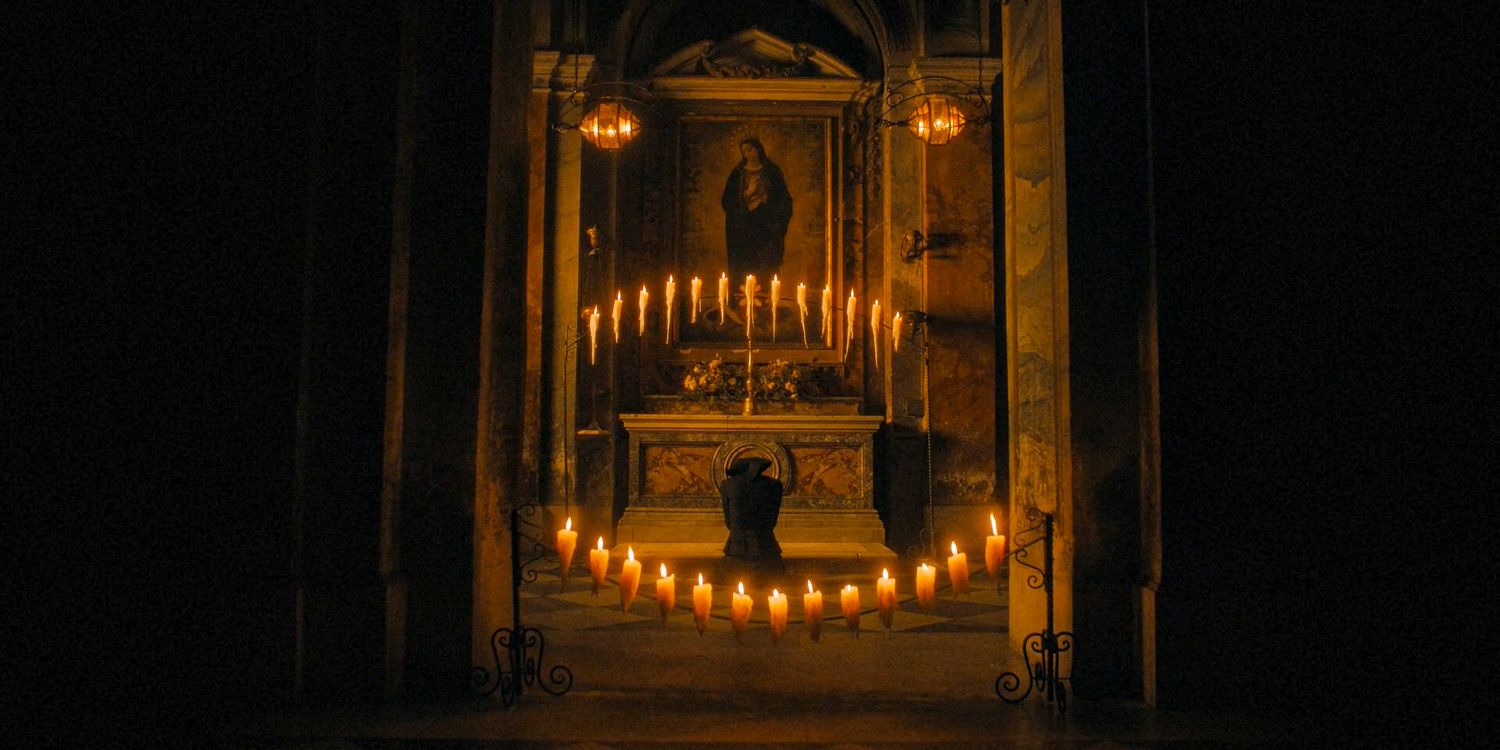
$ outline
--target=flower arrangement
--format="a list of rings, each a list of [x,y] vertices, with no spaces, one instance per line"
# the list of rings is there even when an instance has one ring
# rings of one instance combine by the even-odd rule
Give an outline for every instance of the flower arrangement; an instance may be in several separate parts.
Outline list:
[[[707,362],[694,363],[683,379],[683,393],[688,399],[724,403],[740,402],[747,397],[744,365],[726,363],[718,356]],[[795,401],[804,396],[810,396],[811,385],[804,380],[801,368],[782,360],[776,360],[767,365],[756,367],[752,381],[756,399],[766,401]]]

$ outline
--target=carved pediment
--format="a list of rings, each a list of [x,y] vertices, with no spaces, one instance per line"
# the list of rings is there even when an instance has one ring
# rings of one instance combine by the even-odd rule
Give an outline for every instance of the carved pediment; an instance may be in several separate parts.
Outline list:
[[[705,40],[686,47],[654,67],[653,76],[706,76],[716,78],[771,79],[815,77],[857,79],[858,75],[850,66],[811,44],[790,42],[753,26],[719,42]]]

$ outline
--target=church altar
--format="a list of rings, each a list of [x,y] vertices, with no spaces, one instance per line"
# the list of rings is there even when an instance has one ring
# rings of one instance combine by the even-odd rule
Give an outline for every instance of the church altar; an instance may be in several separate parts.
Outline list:
[[[676,559],[718,557],[727,537],[718,490],[727,467],[740,458],[759,455],[772,463],[765,473],[781,480],[786,488],[776,534],[786,558],[894,559],[896,554],[884,545],[885,528],[873,505],[874,470],[873,439],[884,417],[829,413],[793,413],[742,415],[690,413],[639,413],[619,415],[628,435],[628,504],[617,526],[617,546],[633,546],[638,554]]]

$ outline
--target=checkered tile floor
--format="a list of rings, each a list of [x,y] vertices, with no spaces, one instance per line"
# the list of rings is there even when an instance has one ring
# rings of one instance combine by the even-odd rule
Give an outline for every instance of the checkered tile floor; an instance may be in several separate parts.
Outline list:
[[[623,608],[617,570],[613,569],[596,595],[587,569],[576,561],[565,583],[560,579],[558,561],[548,560],[535,563],[536,580],[522,586],[522,611],[527,625],[549,630],[609,630],[613,631],[677,629],[696,633],[691,613],[691,593],[698,571],[676,570],[676,603],[663,622],[656,596],[657,576],[646,559],[638,592],[627,609]],[[919,608],[915,598],[913,577],[896,574],[899,609],[892,620],[892,632],[999,633],[1007,631],[1006,592],[989,581],[982,568],[974,572],[969,592],[955,595],[944,580],[940,580],[936,603],[929,611]],[[846,583],[859,587],[861,606],[860,631],[878,632],[882,629],[876,609],[874,579],[867,575],[831,575],[811,580],[824,594],[824,633],[844,632],[848,629],[839,607],[839,591]],[[715,583],[709,629],[729,631],[731,586]],[[747,582],[746,591],[753,599],[750,629],[767,629],[767,598],[772,588]],[[806,583],[799,589],[787,590],[789,628],[802,628],[802,596]],[[946,571],[940,567],[940,579]]]

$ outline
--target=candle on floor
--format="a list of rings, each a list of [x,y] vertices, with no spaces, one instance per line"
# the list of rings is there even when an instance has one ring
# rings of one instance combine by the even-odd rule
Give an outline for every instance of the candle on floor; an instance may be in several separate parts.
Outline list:
[[[619,343],[621,322],[623,314],[623,304],[622,293],[617,290],[617,298],[612,304],[612,317],[613,339],[615,343]]]
[[[693,587],[693,616],[697,629],[701,636],[706,628],[711,607],[712,593],[712,584],[704,583],[701,572],[698,576],[698,584]]]
[[[966,555],[958,551],[955,541],[950,546],[952,554],[948,559],[948,567],[951,586],[955,594],[963,594],[968,592],[968,584],[969,574]]]
[[[717,299],[720,315],[720,324],[722,325],[726,320],[727,307],[729,303],[729,283],[727,277],[727,273],[722,273],[718,283],[718,295]]]
[[[986,540],[985,556],[986,572],[990,579],[996,583],[997,588],[1000,582],[999,570],[1006,553],[1006,540],[1004,535],[998,532],[998,525],[995,517],[992,512],[990,519],[992,530],[992,535],[988,536]]]
[[[634,559],[633,547],[627,547],[627,559],[622,565],[619,582],[619,587],[622,605],[622,611],[628,613],[630,605],[637,591],[641,574],[641,563]]]
[[[690,316],[690,324],[695,324],[699,308],[701,297],[702,280],[695,275],[691,280],[690,285],[691,305]]]
[[[649,292],[644,284],[638,296],[638,306],[639,310],[638,319],[638,335],[644,337],[646,330],[646,321],[649,296]]]
[[[892,321],[892,352],[895,353],[899,352],[899,346],[902,334],[903,320],[901,312],[897,311],[894,315]]]
[[[773,588],[772,594],[768,597],[769,625],[772,641],[777,642],[783,637],[787,626],[788,600],[786,595]]]
[[[596,305],[589,317],[590,343],[590,365],[596,364],[597,340],[597,335],[600,317],[598,308]]]
[[[754,300],[756,293],[756,279],[754,275],[746,275],[744,287],[745,297],[745,315],[747,339],[753,338],[754,312]]]
[[[825,346],[831,346],[833,342],[832,338],[833,334],[832,327],[833,323],[832,310],[832,304],[833,294],[831,289],[831,285],[825,285],[822,295],[821,302],[821,320],[820,325],[825,341]]]
[[[670,343],[671,323],[676,290],[676,284],[673,276],[669,275],[665,288],[664,323],[664,335],[665,343]]]
[[[753,604],[752,599],[744,594],[744,588],[742,580],[738,585],[738,593],[732,593],[732,606],[731,619],[736,638],[738,639],[746,628],[748,624],[751,609]]]
[[[657,600],[661,617],[665,621],[669,613],[675,606],[675,575],[669,575],[664,562],[660,568],[660,576],[656,584]]]
[[[889,632],[897,605],[897,600],[894,579],[890,578],[887,569],[882,569],[882,577],[877,580],[877,604],[880,620],[883,627]]]
[[[935,603],[935,578],[936,568],[923,562],[916,570],[916,593],[919,606],[924,609],[931,609]]]
[[[860,621],[860,606],[858,588],[848,583],[840,592],[841,608],[847,627],[858,636]]]
[[[558,551],[560,562],[560,576],[562,584],[565,585],[576,549],[578,533],[571,529],[571,517],[566,519],[565,528],[557,530],[556,537],[556,547]]]
[[[776,339],[778,320],[778,311],[780,296],[780,288],[779,275],[773,273],[773,277],[770,287],[770,297],[769,301],[771,310],[772,334],[771,340],[774,342]]]
[[[589,567],[593,582],[592,593],[597,598],[600,587],[604,581],[608,567],[609,551],[604,548],[604,541],[601,535],[598,539],[597,548],[590,550],[589,559]]]
[[[882,321],[880,311],[881,306],[880,301],[877,299],[872,302],[870,317],[870,324],[872,331],[872,338],[871,342],[872,352],[872,362],[875,370],[879,370],[879,365],[881,354],[881,349],[880,345],[881,337],[881,330]]]
[[[811,580],[807,581],[808,593],[803,595],[804,615],[804,624],[808,629],[810,638],[815,642],[820,640],[822,629],[823,607],[823,596],[821,591],[814,590]]]

